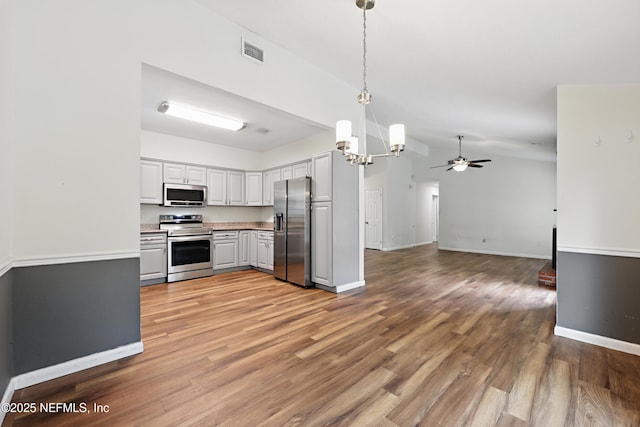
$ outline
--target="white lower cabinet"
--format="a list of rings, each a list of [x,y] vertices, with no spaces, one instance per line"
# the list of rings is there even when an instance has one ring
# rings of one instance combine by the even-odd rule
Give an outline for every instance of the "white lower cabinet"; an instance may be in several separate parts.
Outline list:
[[[269,231],[247,230],[239,231],[217,231],[213,233],[213,254],[214,270],[220,270],[237,267],[245,267],[249,266],[258,268],[269,271],[273,271],[273,232]]]
[[[311,217],[313,248],[311,255],[311,260],[312,282],[330,287],[332,283],[332,255],[333,251],[332,232],[332,207],[331,202],[318,202],[312,204]]]
[[[273,239],[273,232],[258,232],[257,243],[257,267],[261,268],[266,270],[273,271],[273,250],[274,246]]]
[[[250,252],[251,248],[250,241],[250,234],[251,232],[247,230],[242,230],[244,231],[239,231],[238,236],[238,241],[239,247],[238,245],[239,259],[239,266],[246,266],[250,265]]]
[[[249,255],[250,261],[250,265],[254,267],[258,265],[258,230],[251,230],[250,233]]]
[[[213,235],[214,242],[213,243],[213,258],[214,262],[213,269],[216,270],[235,267],[239,267],[238,235],[238,231],[227,231],[225,232],[214,232]]]
[[[167,251],[167,237],[166,233],[146,233],[141,235],[140,240],[140,282],[148,282],[145,284],[150,284],[149,280],[158,283],[163,282],[167,275],[167,266],[168,262]]]

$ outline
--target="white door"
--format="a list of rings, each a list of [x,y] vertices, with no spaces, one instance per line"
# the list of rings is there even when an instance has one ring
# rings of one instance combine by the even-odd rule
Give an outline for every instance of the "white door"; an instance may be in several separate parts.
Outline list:
[[[365,195],[365,248],[382,250],[382,189],[372,189],[370,190],[366,190]]]
[[[434,242],[438,242],[439,236],[439,195],[432,195],[432,205],[433,211],[431,216],[432,220],[431,222],[432,240]]]

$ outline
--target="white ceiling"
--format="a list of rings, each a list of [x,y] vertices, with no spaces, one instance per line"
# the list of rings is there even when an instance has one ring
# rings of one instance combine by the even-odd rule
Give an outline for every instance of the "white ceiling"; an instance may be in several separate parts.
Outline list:
[[[300,118],[262,104],[229,93],[143,63],[142,70],[142,104],[141,125],[143,129],[181,137],[211,142],[218,144],[260,152],[266,151],[298,140],[325,130],[324,128]],[[165,100],[195,106],[205,111],[244,121],[248,125],[243,130],[235,132],[192,122],[159,113],[156,108]]]
[[[378,0],[374,9],[367,12],[368,88],[373,95],[378,121],[384,125],[400,121],[406,124],[408,136],[433,147],[445,147],[457,155],[457,134],[465,135],[465,146],[477,152],[546,160],[555,159],[556,129],[556,86],[560,84],[615,84],[640,83],[640,0],[522,0],[518,1],[496,0],[403,0]],[[195,0],[203,5],[263,38],[284,48],[339,77],[354,87],[354,97],[362,86],[362,13],[353,0],[328,0],[311,2],[296,0]],[[276,144],[275,139],[256,147],[257,140],[247,139],[241,142],[251,149],[266,149]],[[304,123],[300,133],[316,131]],[[196,131],[184,129],[178,133]]]

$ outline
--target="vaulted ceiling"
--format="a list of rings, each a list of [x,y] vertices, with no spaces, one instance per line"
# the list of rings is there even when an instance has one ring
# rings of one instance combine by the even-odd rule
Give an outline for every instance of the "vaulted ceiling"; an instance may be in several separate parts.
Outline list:
[[[544,160],[554,160],[556,141],[556,86],[566,84],[617,84],[640,83],[640,3],[636,0],[536,0],[507,1],[503,0],[428,0],[378,0],[375,7],[367,13],[368,87],[374,98],[376,115],[382,125],[404,121],[409,137],[433,147],[457,148],[456,135],[462,134],[475,151]],[[354,99],[362,85],[362,13],[353,0],[328,0],[312,2],[296,0],[195,0],[201,4],[263,38],[330,72],[354,87]]]

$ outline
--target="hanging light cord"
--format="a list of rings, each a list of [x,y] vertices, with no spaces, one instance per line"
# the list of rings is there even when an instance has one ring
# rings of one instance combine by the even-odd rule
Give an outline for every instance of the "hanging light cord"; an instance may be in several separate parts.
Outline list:
[[[366,93],[367,91],[366,75],[367,69],[366,54],[367,54],[366,31],[367,28],[366,23],[366,5],[362,8],[363,10],[363,89]]]

